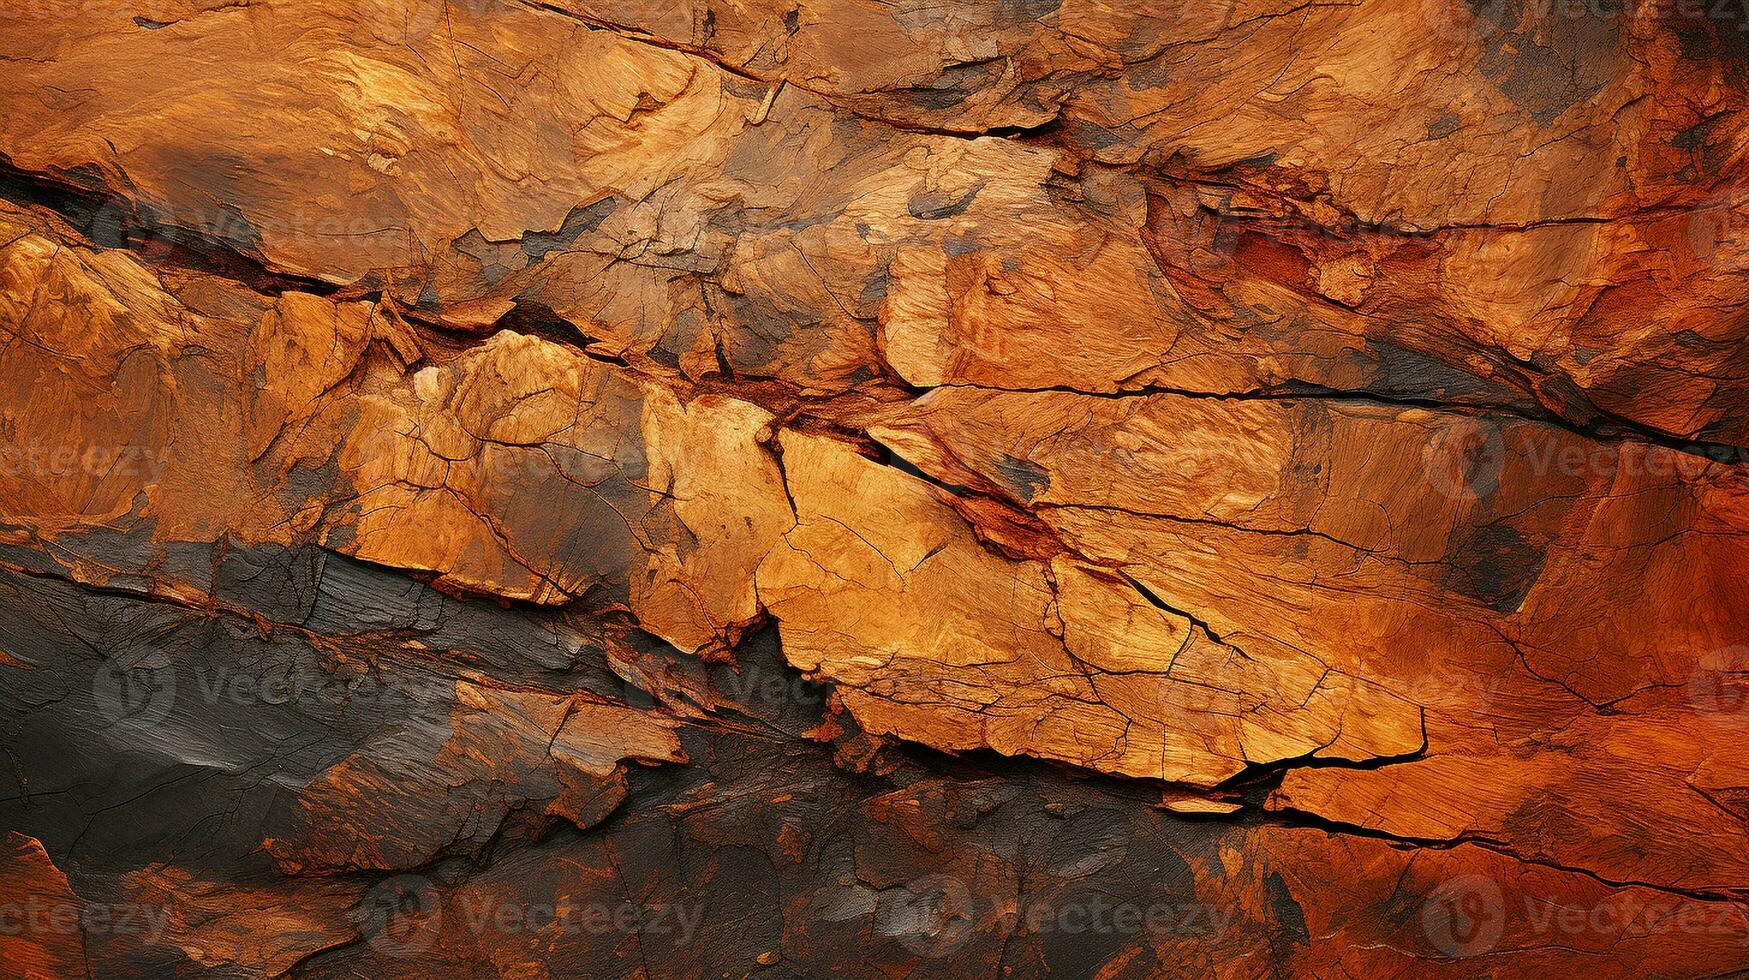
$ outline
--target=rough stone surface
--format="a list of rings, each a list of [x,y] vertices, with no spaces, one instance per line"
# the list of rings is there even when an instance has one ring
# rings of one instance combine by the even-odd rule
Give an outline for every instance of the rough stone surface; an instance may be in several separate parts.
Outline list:
[[[1199,2],[769,0],[0,0],[0,976],[821,977],[1723,976],[1749,971],[1749,18],[1732,3]]]

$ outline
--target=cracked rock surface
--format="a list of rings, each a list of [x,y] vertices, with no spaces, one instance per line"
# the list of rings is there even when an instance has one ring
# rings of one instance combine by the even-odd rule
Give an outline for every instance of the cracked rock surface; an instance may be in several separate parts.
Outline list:
[[[1019,0],[359,0],[0,0],[0,977],[994,977],[1727,976],[1749,971],[1749,17],[1732,4]]]

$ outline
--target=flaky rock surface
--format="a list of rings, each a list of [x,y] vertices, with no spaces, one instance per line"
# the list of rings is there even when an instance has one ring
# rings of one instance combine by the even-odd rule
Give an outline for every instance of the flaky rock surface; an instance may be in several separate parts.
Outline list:
[[[968,0],[923,7],[866,0],[361,0],[0,0],[0,876],[0,974],[60,976],[1547,976],[1718,976],[1749,970],[1749,18],[1730,4],[1335,3]]]

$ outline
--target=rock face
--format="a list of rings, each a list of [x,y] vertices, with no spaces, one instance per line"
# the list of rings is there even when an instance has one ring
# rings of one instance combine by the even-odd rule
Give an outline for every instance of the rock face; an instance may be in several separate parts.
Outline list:
[[[1749,16],[1738,4],[969,0],[927,6],[872,0],[309,0],[0,0],[0,975],[56,976],[951,977],[1715,976],[1749,970]]]

